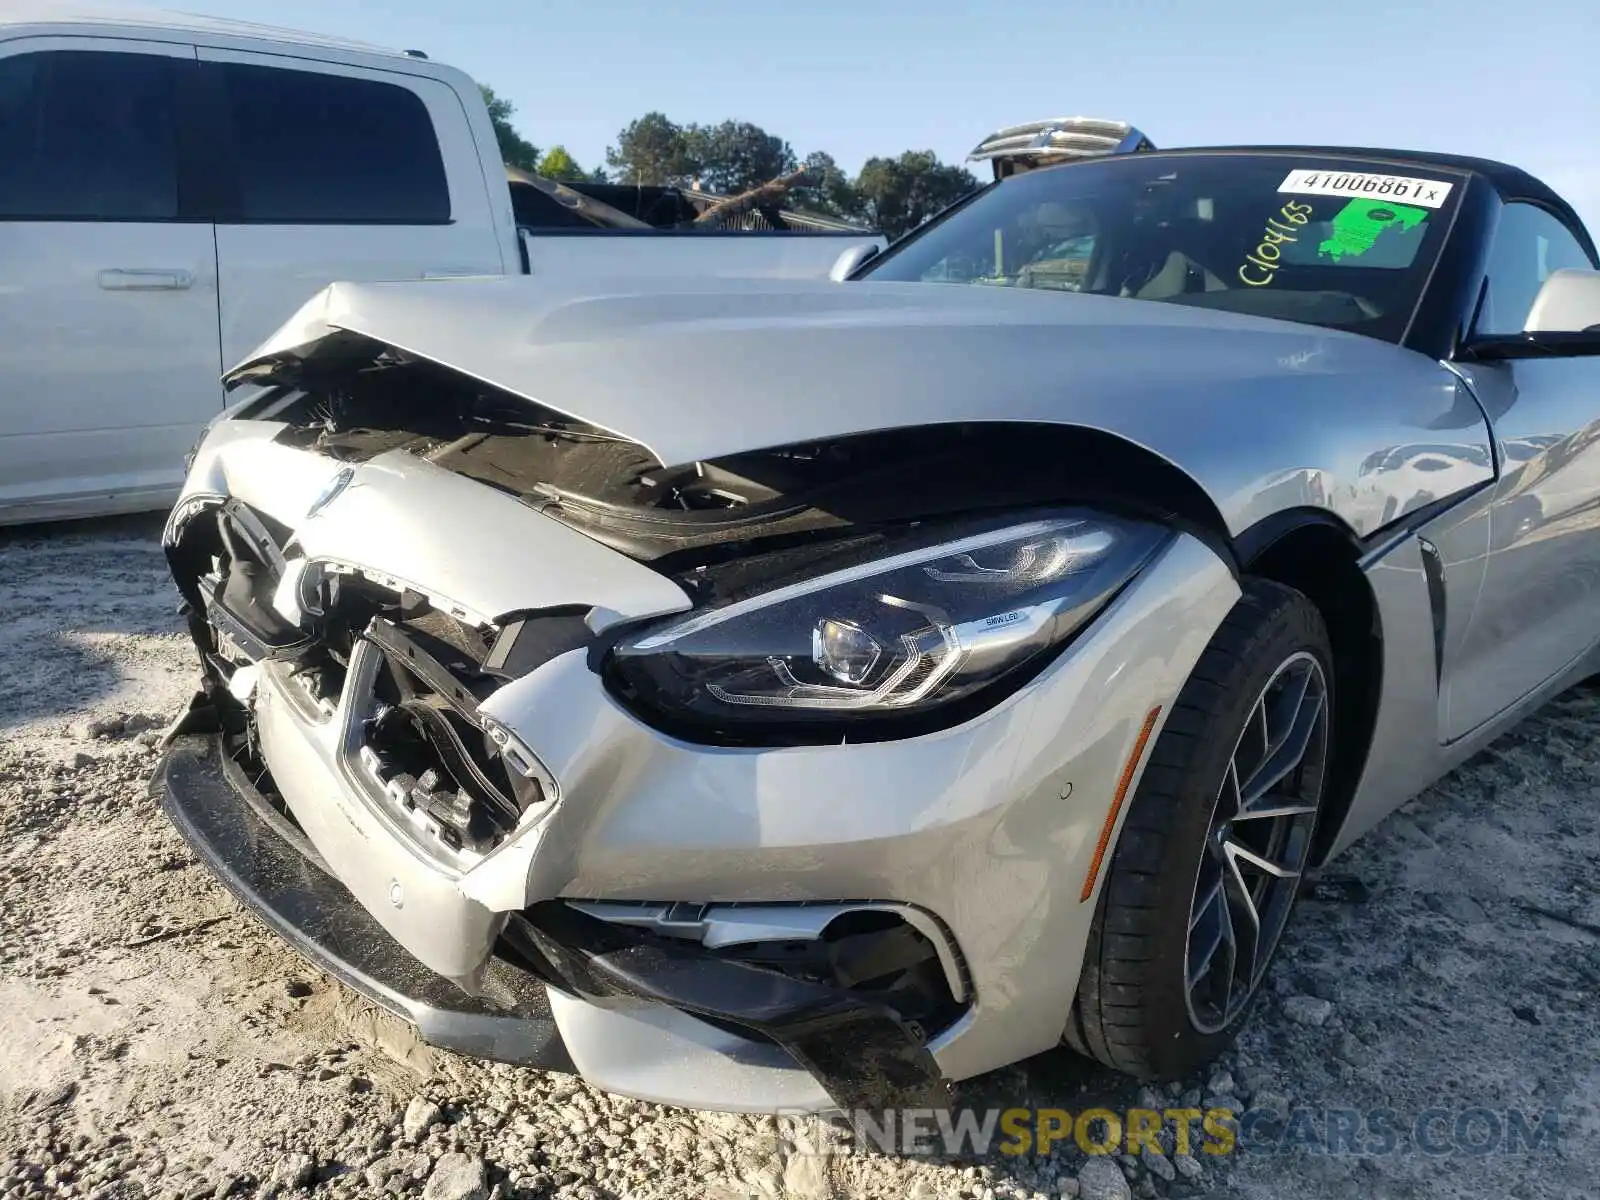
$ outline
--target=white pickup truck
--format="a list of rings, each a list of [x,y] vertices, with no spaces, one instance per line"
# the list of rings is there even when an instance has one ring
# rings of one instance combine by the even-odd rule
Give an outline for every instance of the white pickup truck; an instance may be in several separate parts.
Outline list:
[[[463,73],[413,52],[395,52],[276,29],[183,15],[89,11],[54,0],[3,0],[0,17],[0,524],[161,508],[177,495],[186,450],[225,402],[219,377],[327,283],[512,274],[721,274],[824,277],[843,251],[884,241],[868,231],[736,232],[585,228],[519,229],[491,122],[477,85]]]

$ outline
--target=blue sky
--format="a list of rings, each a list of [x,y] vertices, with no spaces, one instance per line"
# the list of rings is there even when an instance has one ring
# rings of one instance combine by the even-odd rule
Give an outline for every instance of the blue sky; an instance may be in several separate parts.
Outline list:
[[[626,121],[654,108],[681,122],[746,118],[789,140],[799,154],[826,149],[851,171],[870,155],[927,147],[956,162],[991,129],[1024,120],[1074,113],[1131,119],[1161,146],[1254,142],[1304,142],[1437,149],[1504,159],[1537,173],[1570,198],[1600,238],[1600,0],[1458,0],[1446,5],[1229,0],[1126,0],[1098,5],[1059,0],[921,0],[812,0],[804,5],[662,0],[336,0],[164,0],[174,6],[418,49],[467,71],[516,103],[518,128],[538,146],[562,143],[585,165],[596,165]]]

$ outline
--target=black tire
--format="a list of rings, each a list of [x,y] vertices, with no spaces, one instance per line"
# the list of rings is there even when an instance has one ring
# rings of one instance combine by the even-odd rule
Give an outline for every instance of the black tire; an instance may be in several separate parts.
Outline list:
[[[1242,1012],[1213,1033],[1202,1033],[1191,1017],[1185,981],[1190,913],[1218,793],[1247,718],[1278,668],[1296,654],[1309,651],[1320,663],[1327,689],[1326,707],[1332,708],[1332,656],[1321,612],[1302,593],[1267,580],[1246,580],[1243,595],[1213,637],[1182,690],[1152,751],[1124,822],[1097,905],[1075,1001],[1064,1039],[1073,1049],[1140,1080],[1170,1080],[1184,1076],[1228,1047],[1247,1017],[1261,983]],[[1326,796],[1325,772],[1332,755],[1330,720],[1318,797]]]

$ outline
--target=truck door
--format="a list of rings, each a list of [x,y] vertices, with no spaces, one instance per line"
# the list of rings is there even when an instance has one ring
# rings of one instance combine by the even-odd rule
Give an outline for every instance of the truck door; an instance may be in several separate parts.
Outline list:
[[[241,360],[318,290],[333,281],[385,281],[506,272],[485,175],[462,101],[449,85],[405,70],[373,70],[335,62],[199,47],[206,92],[213,102],[223,173],[228,180],[217,223],[222,355],[227,366]],[[500,165],[494,163],[494,180],[504,189]]]
[[[184,100],[198,72],[193,45],[75,36],[0,40],[0,521],[161,507],[177,494],[185,453],[205,422],[222,408],[214,242],[209,213],[187,184],[191,157]]]

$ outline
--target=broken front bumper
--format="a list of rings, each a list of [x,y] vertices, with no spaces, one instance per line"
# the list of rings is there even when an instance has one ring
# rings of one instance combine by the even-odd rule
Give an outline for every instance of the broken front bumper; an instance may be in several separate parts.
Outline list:
[[[332,875],[303,834],[255,788],[213,735],[189,734],[175,738],[158,768],[153,790],[178,829],[217,877],[260,919],[316,965],[391,1013],[410,1021],[429,1044],[493,1060],[571,1072],[577,1069],[562,1036],[564,1024],[582,1041],[608,1043],[619,1029],[604,1016],[607,1001],[643,1002],[695,1018],[734,1024],[746,1033],[743,1052],[703,1065],[710,1103],[742,1108],[740,1089],[751,1069],[762,1075],[759,1108],[781,1099],[805,1108],[880,1109],[895,1105],[938,1106],[946,1096],[940,1070],[917,1031],[890,1009],[832,988],[745,963],[715,959],[706,952],[584,914],[562,903],[543,904],[513,918],[503,947],[477,979],[477,997],[425,967],[404,950]],[[774,1087],[773,1073],[791,1076],[789,1088]],[[620,1046],[642,1051],[644,1043],[623,1037]]]
[[[482,997],[474,997],[422,965],[384,930],[333,876],[301,833],[253,789],[243,772],[222,753],[215,737],[192,733],[173,740],[159,766],[151,788],[172,821],[203,862],[232,893],[266,925],[317,966],[384,1009],[411,1022],[428,1044],[479,1057],[565,1071],[574,1070],[550,1010],[545,988],[503,963],[486,972]]]
[[[964,1079],[1057,1045],[1071,1005],[1094,911],[1098,865],[1114,834],[1118,779],[1136,780],[1138,733],[1153,708],[1162,715],[1239,591],[1225,564],[1201,542],[1181,534],[1053,664],[990,710],[954,728],[898,741],[755,749],[693,745],[646,726],[613,701],[580,648],[560,652],[471,704],[480,729],[502,732],[547,785],[511,834],[487,854],[467,855],[414,823],[422,807],[398,802],[368,760],[375,698],[368,671],[404,648],[386,648],[381,621],[357,641],[341,686],[308,695],[288,665],[268,659],[233,675],[218,696],[249,704],[253,749],[271,776],[272,801],[256,796],[223,754],[176,741],[162,779],[174,817],[224,878],[258,878],[239,848],[208,834],[193,812],[204,789],[178,763],[208,756],[237,808],[277,813],[277,834],[340,881],[331,897],[380,949],[352,961],[348,938],[329,948],[316,918],[255,887],[245,901],[332,972],[417,1022],[427,1039],[452,1045],[427,1009],[480,1018],[542,1021],[523,994],[496,992],[507,977],[543,992],[569,1065],[604,1090],[691,1107],[762,1111],[780,1108],[888,1107],[937,1098],[944,1080]],[[910,927],[934,949],[956,1013],[893,1005],[839,977],[734,960],[752,947],[812,947],[864,915]],[[532,513],[515,542],[561,563],[567,548],[546,545],[556,523]],[[470,1052],[539,1064],[486,1037]],[[480,580],[465,560],[446,578]],[[522,1042],[549,1045],[536,1030],[522,1030]],[[427,990],[408,984],[424,968]]]

